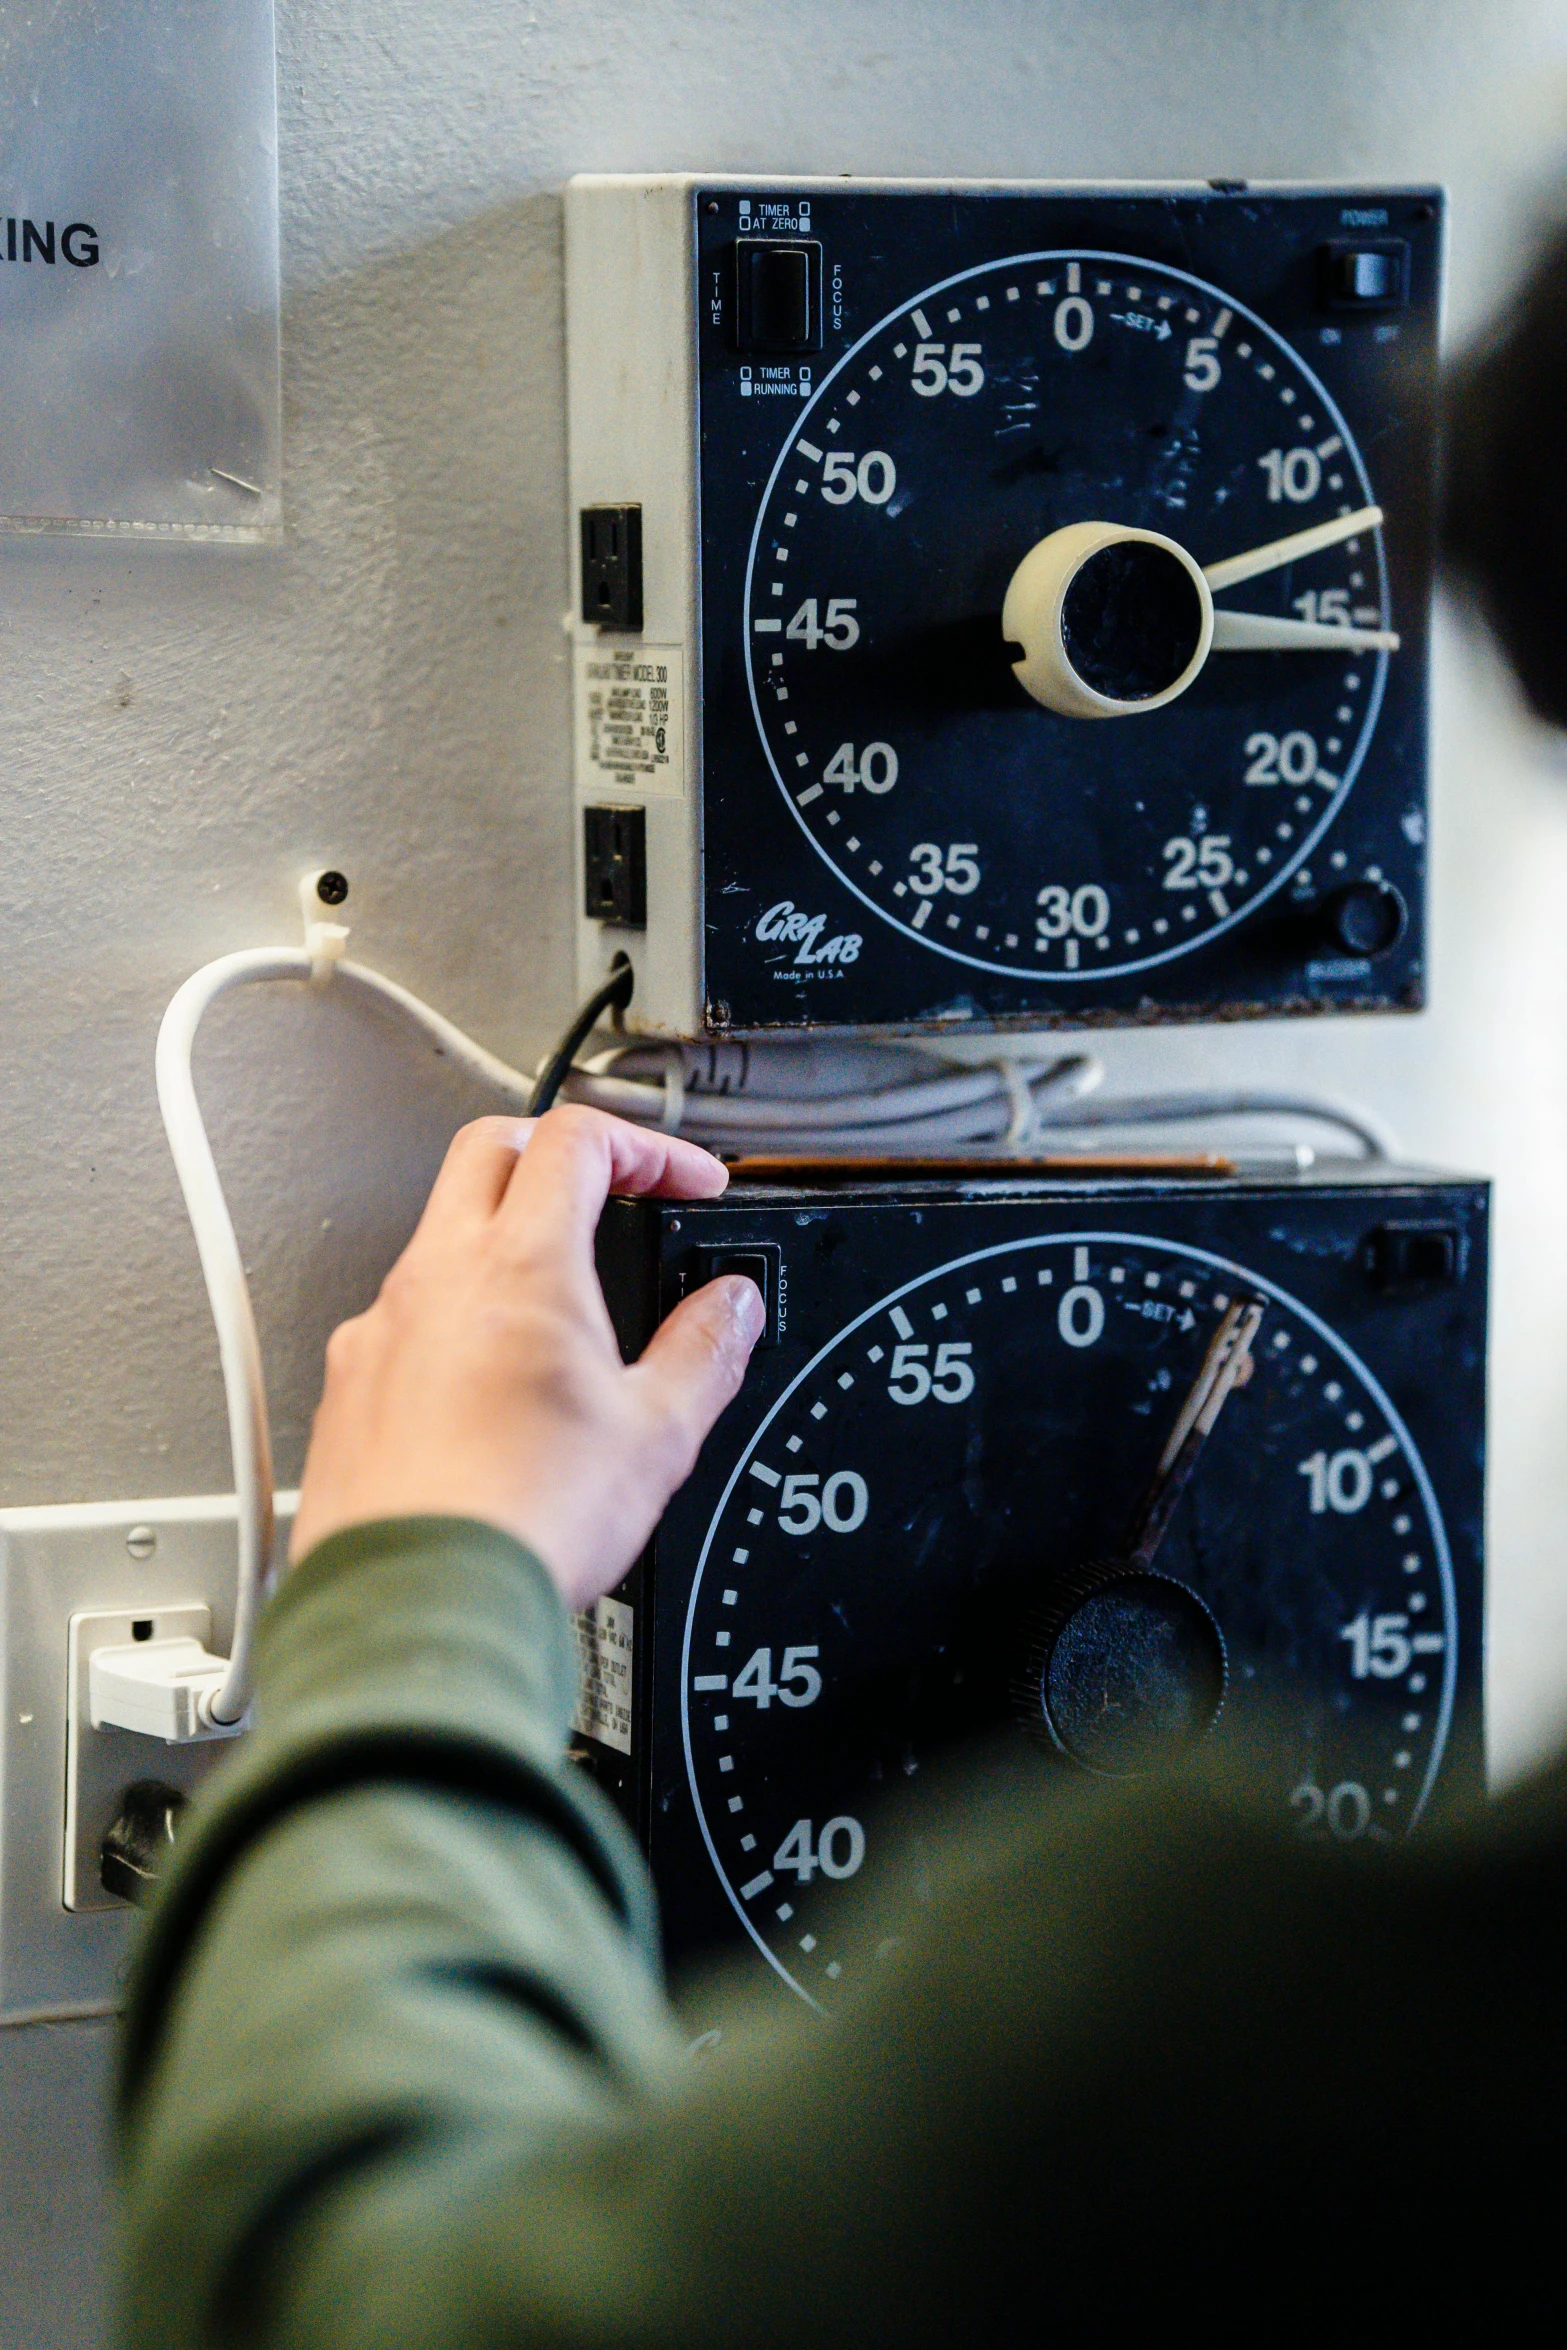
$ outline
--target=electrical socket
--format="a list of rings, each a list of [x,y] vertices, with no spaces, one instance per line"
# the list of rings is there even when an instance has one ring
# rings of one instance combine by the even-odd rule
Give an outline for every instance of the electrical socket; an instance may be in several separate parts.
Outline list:
[[[86,1661],[93,1648],[132,1638],[131,1624],[152,1618],[160,1636],[192,1630],[222,1655],[232,1639],[238,1524],[232,1495],[0,1510],[0,2024],[111,2012],[119,2004],[136,1914],[99,1887],[97,1847],[125,1787],[138,1778],[158,1778],[188,1791],[220,1760],[228,1741],[177,1747],[121,1730],[92,1731],[86,1710]],[[276,1564],[284,1557],[296,1495],[279,1494]]]

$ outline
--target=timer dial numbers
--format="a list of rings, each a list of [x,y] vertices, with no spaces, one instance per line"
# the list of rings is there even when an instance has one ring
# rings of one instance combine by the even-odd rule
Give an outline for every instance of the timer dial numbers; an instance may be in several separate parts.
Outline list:
[[[1389,605],[1379,507],[1344,418],[1298,353],[1215,286],[1122,255],[1056,252],[1011,257],[929,290],[874,328],[828,377],[782,451],[757,513],[743,617],[753,712],[775,781],[818,852],[871,911],[946,958],[1063,989],[1170,961],[1226,930],[1310,866],[1310,857],[1364,762],[1397,640]]]
[[[1143,1235],[1096,1232],[1012,1243],[936,1267],[844,1328],[793,1383],[748,1447],[708,1530],[687,1613],[682,1703],[689,1784],[711,1857],[736,1912],[768,1960],[801,1995],[828,2008],[857,1958],[835,1923],[837,1894],[873,1852],[883,1801],[950,1745],[1001,1725],[1016,1706],[1017,1669],[1041,1610],[1093,1561],[1125,1553],[1129,1517],[1236,1302],[1264,1308],[1251,1345],[1252,1372],[1206,1429],[1200,1462],[1159,1532],[1157,1574],[1192,1593],[1220,1630],[1229,1674],[1215,1740],[1263,1730],[1283,1765],[1275,1785],[1281,1818],[1309,1837],[1388,1840],[1415,1825],[1443,1755],[1456,1668],[1454,1587],[1446,1537],[1426,1473],[1386,1395],[1347,1345],[1298,1301],[1240,1265]]]

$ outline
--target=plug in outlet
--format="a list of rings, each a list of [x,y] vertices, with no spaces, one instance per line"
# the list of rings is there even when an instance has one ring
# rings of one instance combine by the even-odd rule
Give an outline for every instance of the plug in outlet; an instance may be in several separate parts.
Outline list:
[[[231,1640],[236,1577],[236,1511],[232,1496],[0,1510],[0,2023],[110,2012],[118,2005],[137,1913],[101,1887],[102,1838],[129,1786],[154,1779],[181,1793],[195,1789],[225,1752],[224,1742],[176,1744],[130,1731],[91,1729],[90,1657],[98,1649],[187,1636],[221,1656]],[[285,1554],[295,1495],[279,1494],[277,1562]]]

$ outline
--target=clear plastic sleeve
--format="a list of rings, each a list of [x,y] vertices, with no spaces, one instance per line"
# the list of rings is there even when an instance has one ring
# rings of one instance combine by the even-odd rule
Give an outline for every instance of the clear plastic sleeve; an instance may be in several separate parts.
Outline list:
[[[0,8],[0,529],[265,540],[282,529],[275,77],[272,0],[64,0],[46,9]]]

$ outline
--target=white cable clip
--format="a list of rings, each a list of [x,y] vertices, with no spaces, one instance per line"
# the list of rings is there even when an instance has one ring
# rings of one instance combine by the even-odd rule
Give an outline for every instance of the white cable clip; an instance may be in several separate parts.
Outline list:
[[[302,875],[298,887],[304,926],[304,945],[310,959],[312,983],[323,983],[331,979],[336,964],[344,958],[350,933],[349,926],[326,918],[327,910],[343,905],[349,892],[346,878],[334,869],[320,869]]]
[[[660,1125],[665,1133],[678,1134],[684,1117],[686,1104],[686,1085],[683,1054],[678,1046],[665,1047],[663,1071],[664,1093]]]
[[[1023,1151],[1033,1146],[1039,1141],[1040,1127],[1038,1111],[1032,1088],[1033,1069],[1020,1063],[1014,1056],[1002,1054],[992,1063],[1003,1079],[1013,1109],[1005,1138],[1008,1150]]]

